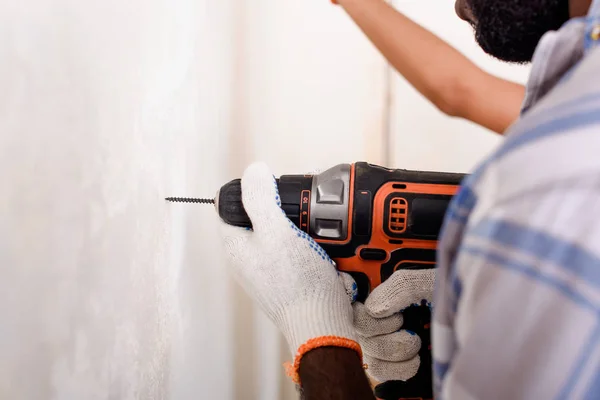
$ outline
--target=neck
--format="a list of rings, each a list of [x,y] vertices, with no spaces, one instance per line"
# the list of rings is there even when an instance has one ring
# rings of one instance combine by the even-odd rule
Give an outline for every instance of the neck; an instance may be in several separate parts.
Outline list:
[[[589,9],[591,4],[592,0],[569,0],[569,14],[571,18],[581,17],[587,15]]]

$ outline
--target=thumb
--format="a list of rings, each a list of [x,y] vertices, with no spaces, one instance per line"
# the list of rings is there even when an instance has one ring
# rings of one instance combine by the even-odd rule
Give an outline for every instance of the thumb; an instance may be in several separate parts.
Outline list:
[[[343,272],[338,272],[339,276],[345,288],[346,293],[352,304],[355,302],[358,296],[358,287],[355,281],[351,275]]]
[[[365,303],[368,312],[374,317],[386,317],[401,311],[413,305],[420,304],[422,300],[426,300],[429,304],[432,301],[435,272],[434,267],[429,269],[413,270],[398,270],[387,280],[380,285],[370,294]]]
[[[274,177],[265,163],[259,162],[250,165],[245,171],[241,181],[242,199],[244,207],[252,223],[254,231],[258,232],[267,230],[271,230],[274,225],[281,224],[287,224],[288,220],[281,208],[281,202],[277,185]]]

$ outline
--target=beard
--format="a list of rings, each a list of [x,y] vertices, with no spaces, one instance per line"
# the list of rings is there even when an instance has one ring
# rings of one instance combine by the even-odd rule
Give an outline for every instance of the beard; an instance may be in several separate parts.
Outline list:
[[[469,10],[475,22],[471,22],[475,32],[476,41],[486,53],[503,61],[517,63],[526,63],[531,61],[536,47],[541,38],[546,32],[559,29],[569,18],[569,9],[568,0],[467,0]]]

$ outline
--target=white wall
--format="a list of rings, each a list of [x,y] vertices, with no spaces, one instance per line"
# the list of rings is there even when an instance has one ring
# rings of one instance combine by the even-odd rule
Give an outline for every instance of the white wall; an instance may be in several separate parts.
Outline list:
[[[130,2],[4,1],[0,5],[0,180],[2,184],[0,210],[0,399],[107,399],[160,398],[167,395],[171,336],[179,319],[176,298],[180,260],[178,239],[183,236],[181,214],[164,206],[163,193],[184,187],[186,167],[192,166],[185,146],[197,146],[194,112],[198,109],[197,95],[184,87],[193,50],[190,41],[191,15],[163,0]]]

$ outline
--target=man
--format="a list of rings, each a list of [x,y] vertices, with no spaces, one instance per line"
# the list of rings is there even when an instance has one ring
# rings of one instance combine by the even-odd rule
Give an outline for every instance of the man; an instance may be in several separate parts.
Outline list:
[[[600,187],[600,79],[596,78],[600,67],[600,0],[526,0],[458,0],[459,15],[473,25],[478,43],[490,54],[504,60],[516,62],[533,61],[521,117],[507,133],[505,143],[467,178],[448,209],[439,247],[432,334],[436,399],[592,399],[600,397]],[[352,285],[344,275],[338,276],[329,258],[317,244],[290,223],[280,209],[275,181],[263,163],[249,166],[242,180],[242,199],[255,228],[252,232],[224,226],[224,237],[236,277],[283,332],[295,357],[289,372],[301,386],[305,399],[373,399],[362,365],[370,354],[372,360],[407,376],[414,372],[416,339],[410,342],[410,332],[395,332],[402,323],[401,311],[415,301],[428,298],[427,277],[396,275],[375,290],[364,305],[352,308],[344,283],[351,291]]]

